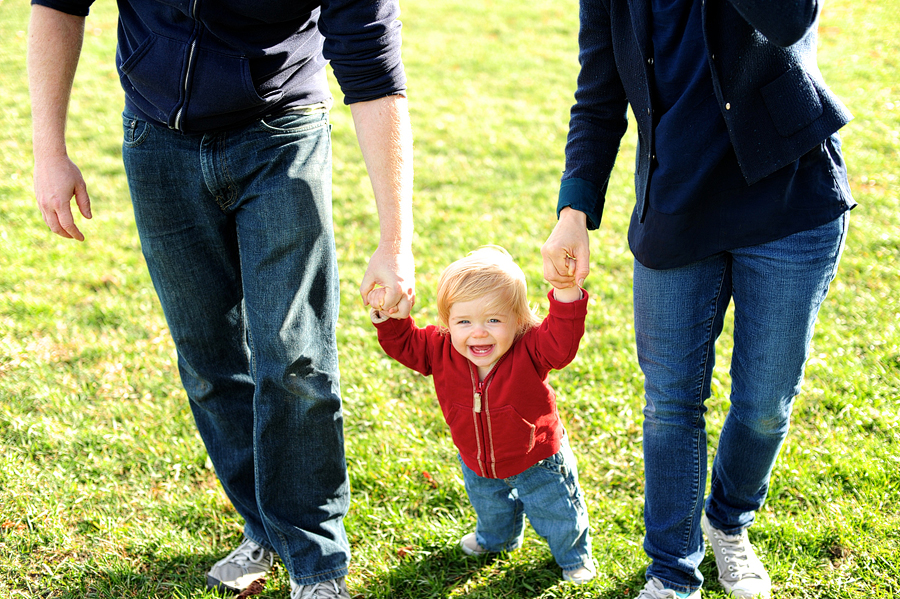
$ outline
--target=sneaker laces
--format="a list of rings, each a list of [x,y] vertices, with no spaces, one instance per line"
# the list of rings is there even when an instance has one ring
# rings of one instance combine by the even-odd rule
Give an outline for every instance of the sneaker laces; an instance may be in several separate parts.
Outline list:
[[[308,585],[291,585],[290,599],[342,599],[348,595],[342,594],[341,578],[334,580],[330,580]]]
[[[659,579],[655,578],[651,578],[640,592],[635,599],[675,599],[677,596],[674,590],[668,589],[665,588]]]
[[[729,576],[734,580],[741,580],[745,578],[761,578],[758,572],[754,571],[755,554],[745,531],[734,535],[729,535],[719,530],[712,528],[714,541],[717,545],[729,570]]]
[[[231,553],[219,562],[222,563],[234,563],[244,567],[253,564],[260,564],[267,556],[267,550],[248,538],[244,538],[246,539]]]

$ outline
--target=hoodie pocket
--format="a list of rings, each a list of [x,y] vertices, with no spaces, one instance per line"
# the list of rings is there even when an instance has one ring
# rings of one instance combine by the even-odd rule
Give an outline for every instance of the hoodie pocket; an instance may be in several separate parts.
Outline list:
[[[517,459],[528,453],[534,448],[536,426],[525,419],[511,406],[504,406],[490,412],[488,425],[490,438],[488,442],[491,461],[498,463],[508,460]]]
[[[250,71],[249,60],[244,57],[225,54],[197,47],[193,60],[193,72],[190,77],[190,84],[185,102],[186,106],[186,118],[200,119],[251,110],[266,104],[266,100],[260,97],[255,89]],[[279,91],[270,96],[270,101],[280,98],[284,93]]]
[[[189,50],[188,44],[170,39],[151,35],[138,46],[130,56],[123,56],[119,68],[121,81],[130,99],[145,113],[164,123],[168,122],[169,115],[181,104],[183,86],[182,79]]]
[[[129,57],[123,57],[120,68],[123,85],[139,108],[163,122],[169,122],[176,111],[181,110],[185,121],[202,121],[223,115],[256,109],[266,103],[256,92],[250,73],[249,60],[244,57],[213,51],[189,43],[151,34]]]

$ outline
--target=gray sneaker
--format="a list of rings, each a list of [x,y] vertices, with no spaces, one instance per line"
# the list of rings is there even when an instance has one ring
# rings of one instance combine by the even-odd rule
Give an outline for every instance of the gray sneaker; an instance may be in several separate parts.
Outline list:
[[[243,591],[254,581],[265,577],[268,572],[273,568],[275,553],[266,549],[246,537],[239,547],[216,563],[207,574],[207,587],[222,592],[229,592],[237,594]]]
[[[771,595],[771,580],[764,566],[758,558],[749,540],[746,528],[736,535],[728,535],[712,526],[704,513],[701,519],[701,527],[709,540],[713,550],[719,574],[718,580],[727,593],[736,599],[769,599]]]
[[[344,577],[338,579],[321,582],[308,585],[300,585],[291,580],[290,599],[351,599],[346,586]]]
[[[656,578],[651,578],[635,599],[680,599],[675,590],[665,588],[661,581]],[[701,599],[701,590],[697,589],[692,593],[685,599]]]

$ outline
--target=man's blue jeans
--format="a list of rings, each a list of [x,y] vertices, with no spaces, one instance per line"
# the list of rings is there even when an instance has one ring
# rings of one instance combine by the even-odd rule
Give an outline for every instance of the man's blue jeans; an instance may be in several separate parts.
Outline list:
[[[270,117],[239,130],[203,135],[184,135],[144,121],[125,111],[123,153],[142,250],[177,349],[179,370],[198,428],[224,490],[245,522],[245,536],[279,554],[293,580],[303,585],[346,575],[350,550],[342,521],[350,501],[345,459],[335,330],[339,307],[339,286],[331,212],[331,141],[327,113]]]
[[[667,587],[683,591],[697,589],[704,581],[697,567],[705,554],[700,524],[707,474],[707,441],[704,417],[714,363],[714,343],[721,332],[728,301],[734,302],[734,340],[731,367],[731,405],[722,429],[711,477],[711,491],[705,507],[711,525],[731,535],[750,525],[767,494],[771,471],[787,432],[794,397],[799,393],[816,317],[835,273],[845,240],[848,220],[846,214],[826,225],[765,244],[722,253],[681,268],[654,271],[635,262],[634,279],[635,332],[639,362],[645,377],[643,441],[645,465],[645,550],[652,561],[646,576],[660,579]]]
[[[562,440],[560,451],[517,475],[504,479],[480,477],[460,460],[466,489],[470,502],[477,513],[476,540],[481,547],[491,552],[511,551],[518,548],[523,540],[525,519],[526,515],[537,533],[546,540],[557,563],[564,570],[573,570],[583,566],[593,569],[588,513],[578,481],[577,462],[565,435]]]

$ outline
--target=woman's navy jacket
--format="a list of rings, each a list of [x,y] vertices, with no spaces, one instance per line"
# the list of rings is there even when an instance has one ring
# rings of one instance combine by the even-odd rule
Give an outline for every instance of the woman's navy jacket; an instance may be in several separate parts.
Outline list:
[[[702,0],[703,29],[714,90],[744,177],[749,185],[793,162],[833,134],[852,118],[848,110],[826,86],[816,64],[816,41],[820,3],[813,0]],[[581,67],[566,149],[566,166],[561,185],[558,211],[567,205],[586,213],[591,230],[599,226],[609,179],[626,125],[626,109],[629,103],[639,126],[635,176],[636,214],[642,222],[647,207],[648,185],[654,162],[653,58],[649,0],[581,0],[579,42]]]

